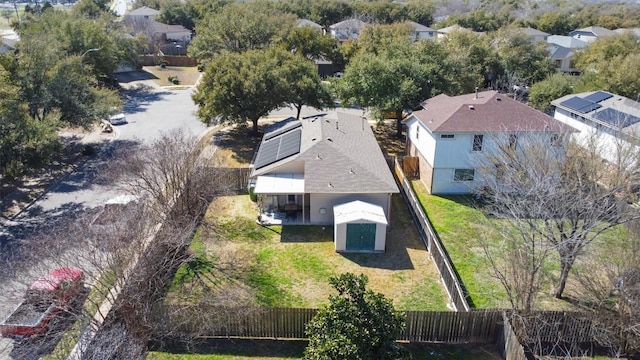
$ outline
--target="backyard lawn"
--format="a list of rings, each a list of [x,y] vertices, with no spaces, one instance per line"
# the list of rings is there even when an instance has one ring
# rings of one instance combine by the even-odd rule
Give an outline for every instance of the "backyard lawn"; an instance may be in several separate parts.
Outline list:
[[[369,288],[392,299],[397,310],[446,310],[447,296],[438,280],[438,274],[424,246],[419,240],[402,199],[397,195],[393,200],[391,226],[387,236],[387,248],[385,253],[356,254],[339,254],[334,251],[332,226],[278,226],[264,227],[256,223],[257,205],[250,200],[248,195],[222,196],[213,201],[204,224],[192,246],[192,251],[211,259],[223,259],[227,262],[224,267],[231,269],[227,274],[214,274],[213,278],[218,279],[218,284],[209,284],[222,292],[231,288],[244,289],[243,299],[250,295],[258,305],[280,307],[317,307],[327,303],[329,295],[335,293],[328,283],[328,277],[347,272],[368,275]],[[197,285],[183,282],[193,296],[198,296]],[[177,299],[176,294],[170,295],[170,299]],[[230,278],[229,282],[224,282],[221,278]]]
[[[177,76],[179,83],[178,85],[190,86],[195,84],[199,77],[202,73],[197,70],[197,67],[180,67],[168,66],[164,68],[157,66],[146,66],[142,69],[156,77],[154,80],[158,86],[169,86],[176,85],[169,81],[168,77]]]

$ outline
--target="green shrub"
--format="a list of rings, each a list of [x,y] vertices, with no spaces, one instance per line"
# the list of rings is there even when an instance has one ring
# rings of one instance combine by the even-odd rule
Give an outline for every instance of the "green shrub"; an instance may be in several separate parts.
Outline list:
[[[175,85],[178,85],[180,83],[179,79],[177,75],[173,75],[168,77],[168,81]]]

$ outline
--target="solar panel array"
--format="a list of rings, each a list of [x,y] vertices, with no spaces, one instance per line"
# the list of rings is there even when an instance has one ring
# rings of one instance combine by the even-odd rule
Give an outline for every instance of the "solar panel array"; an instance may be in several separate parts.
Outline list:
[[[640,118],[617,110],[612,108],[607,108],[593,114],[593,117],[606,123],[621,129],[640,122]]]
[[[295,129],[301,127],[302,125],[300,121],[294,121],[283,124],[283,126],[266,134],[264,140],[269,140],[278,136],[293,129]]]
[[[564,101],[559,104],[571,109],[584,114],[592,111],[602,107],[602,105],[593,102],[586,99],[575,96]]]
[[[274,163],[278,161],[299,153],[301,144],[301,134],[302,130],[299,126],[295,126],[293,129],[289,128],[283,132],[279,130],[277,134],[270,134],[270,137],[265,139],[261,145],[254,163],[256,170]]]
[[[602,101],[606,100],[614,96],[611,94],[607,92],[602,91],[598,91],[585,97],[583,98],[594,103],[598,103]]]

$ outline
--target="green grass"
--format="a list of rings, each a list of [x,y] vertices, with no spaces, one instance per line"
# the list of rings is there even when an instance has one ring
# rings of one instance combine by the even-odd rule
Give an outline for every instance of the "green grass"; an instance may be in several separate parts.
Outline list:
[[[302,341],[236,340],[223,340],[217,342],[213,354],[176,354],[164,352],[150,352],[147,357],[148,360],[233,360],[250,359],[255,360],[302,359],[306,342]],[[440,359],[453,360],[496,360],[501,359],[494,347],[490,345],[476,345],[460,344],[454,345],[417,343],[405,343],[401,344],[410,351],[414,360],[436,360]]]
[[[204,259],[213,263],[231,258],[239,253],[246,258],[242,264],[233,265],[236,273],[227,283],[210,284],[219,289],[241,287],[251,289],[255,304],[276,307],[299,307],[316,308],[327,303],[330,294],[336,293],[327,280],[332,276],[347,272],[358,274],[363,273],[369,277],[368,287],[375,292],[379,292],[393,300],[398,310],[447,310],[447,296],[438,279],[438,274],[424,246],[419,240],[401,198],[395,198],[392,205],[393,227],[387,238],[387,249],[386,253],[364,254],[340,254],[335,252],[333,240],[333,228],[329,226],[283,226],[263,227],[256,223],[251,201],[246,194],[221,198],[210,208],[215,209],[215,215],[208,218],[210,223],[199,229],[189,251],[201,262],[204,250]],[[191,301],[206,293],[200,289],[202,285],[185,278],[188,264],[179,269],[172,285],[168,298],[176,303],[185,301],[184,294],[189,294]],[[210,278],[227,279],[224,275],[217,273]]]
[[[444,197],[429,195],[419,181],[414,181],[413,185],[417,195],[447,251],[458,273],[469,293],[474,306],[478,308],[493,308],[505,306],[503,290],[500,285],[492,276],[491,268],[487,261],[483,250],[480,241],[484,235],[479,227],[472,225],[487,220],[481,211],[471,206],[472,198],[463,196],[452,196]]]

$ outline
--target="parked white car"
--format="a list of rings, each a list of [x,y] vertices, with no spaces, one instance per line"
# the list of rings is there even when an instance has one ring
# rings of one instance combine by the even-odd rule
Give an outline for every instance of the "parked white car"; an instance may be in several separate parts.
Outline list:
[[[117,125],[126,124],[127,122],[125,115],[122,113],[118,113],[120,114],[112,115],[109,118],[109,123],[112,125]]]

